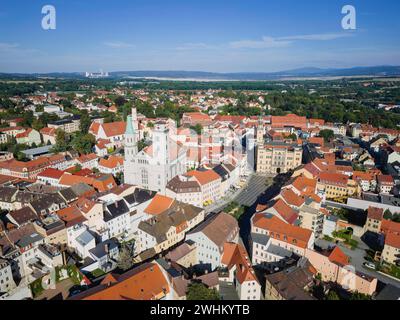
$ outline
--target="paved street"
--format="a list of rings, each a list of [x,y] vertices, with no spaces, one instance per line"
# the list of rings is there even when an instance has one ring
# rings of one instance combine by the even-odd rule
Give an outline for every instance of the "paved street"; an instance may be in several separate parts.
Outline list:
[[[248,207],[250,207],[256,202],[260,195],[264,193],[272,183],[272,178],[268,178],[265,176],[257,175],[253,175],[247,185],[234,200],[241,205]]]
[[[351,265],[355,267],[356,270],[370,276],[375,277],[380,281],[386,284],[390,284],[399,288],[400,288],[400,281],[393,279],[375,271],[364,267],[363,263],[367,261],[363,257],[367,255],[365,250],[369,247],[359,239],[355,239],[360,243],[357,249],[353,250],[350,249],[341,244],[338,245],[343,251],[346,254],[351,257]],[[336,244],[320,239],[316,242],[324,247],[331,245],[335,245]]]

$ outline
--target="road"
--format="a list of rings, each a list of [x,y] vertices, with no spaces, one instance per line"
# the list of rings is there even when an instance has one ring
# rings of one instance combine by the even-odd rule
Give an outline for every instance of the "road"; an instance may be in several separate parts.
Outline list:
[[[371,269],[365,268],[362,264],[367,261],[363,257],[367,255],[365,250],[369,249],[367,245],[360,239],[355,239],[359,242],[358,249],[352,250],[343,245],[339,243],[338,246],[342,249],[344,253],[348,255],[351,259],[350,263],[356,270],[369,276],[375,277],[380,281],[386,284],[390,284],[399,288],[400,288],[400,281],[394,279],[386,276]],[[337,245],[333,243],[325,240],[320,239],[316,242],[324,247],[335,245]]]
[[[249,253],[249,242],[251,227],[251,218],[256,212],[256,208],[258,204],[265,204],[279,194],[281,188],[284,184],[290,177],[287,175],[280,175],[274,178],[269,178],[264,177],[263,183],[263,187],[261,188],[260,180],[256,178],[254,186],[249,185],[249,189],[242,195],[240,195],[235,201],[249,201],[255,199],[251,205],[247,207],[244,214],[240,217],[239,221],[240,235],[241,239],[247,250]],[[251,193],[259,190],[264,190],[260,192],[252,194]],[[268,181],[268,184],[265,183]]]

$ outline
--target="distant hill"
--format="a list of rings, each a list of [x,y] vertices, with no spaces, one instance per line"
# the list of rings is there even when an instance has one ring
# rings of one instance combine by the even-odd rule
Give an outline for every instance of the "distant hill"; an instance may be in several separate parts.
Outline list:
[[[297,69],[277,72],[249,72],[227,73],[220,73],[196,71],[124,71],[110,72],[110,77],[116,79],[142,78],[157,79],[185,80],[232,81],[254,81],[273,80],[297,78],[320,78],[335,77],[378,76],[382,77],[400,76],[400,66],[374,66],[370,67],[358,67],[343,69],[323,69],[311,67]],[[8,76],[19,77],[31,77],[72,78],[84,78],[84,72],[76,72],[64,73],[61,72],[57,73],[36,73],[32,74],[10,73],[0,73],[0,79]]]
[[[330,69],[308,68],[304,68],[285,71],[268,73],[261,72],[259,73],[254,72],[230,73],[219,73],[195,71],[130,71],[110,72],[111,76],[124,78],[128,77],[141,78],[153,78],[176,79],[196,79],[219,80],[247,80],[251,81],[260,80],[276,80],[284,78],[296,78],[319,77],[337,77],[360,76],[400,76],[400,66],[376,66],[374,67],[359,67],[344,69]]]

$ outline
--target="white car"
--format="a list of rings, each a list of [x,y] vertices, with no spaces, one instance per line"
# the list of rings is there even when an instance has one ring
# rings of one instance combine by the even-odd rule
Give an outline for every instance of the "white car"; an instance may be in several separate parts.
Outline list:
[[[376,270],[376,265],[374,263],[370,262],[366,262],[363,264],[366,268],[370,268],[371,269]]]

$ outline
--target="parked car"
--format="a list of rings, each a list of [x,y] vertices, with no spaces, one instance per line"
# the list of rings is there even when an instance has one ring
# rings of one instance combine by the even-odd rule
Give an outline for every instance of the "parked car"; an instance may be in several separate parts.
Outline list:
[[[376,270],[376,265],[374,263],[370,262],[366,262],[362,264],[367,268],[371,269]]]

